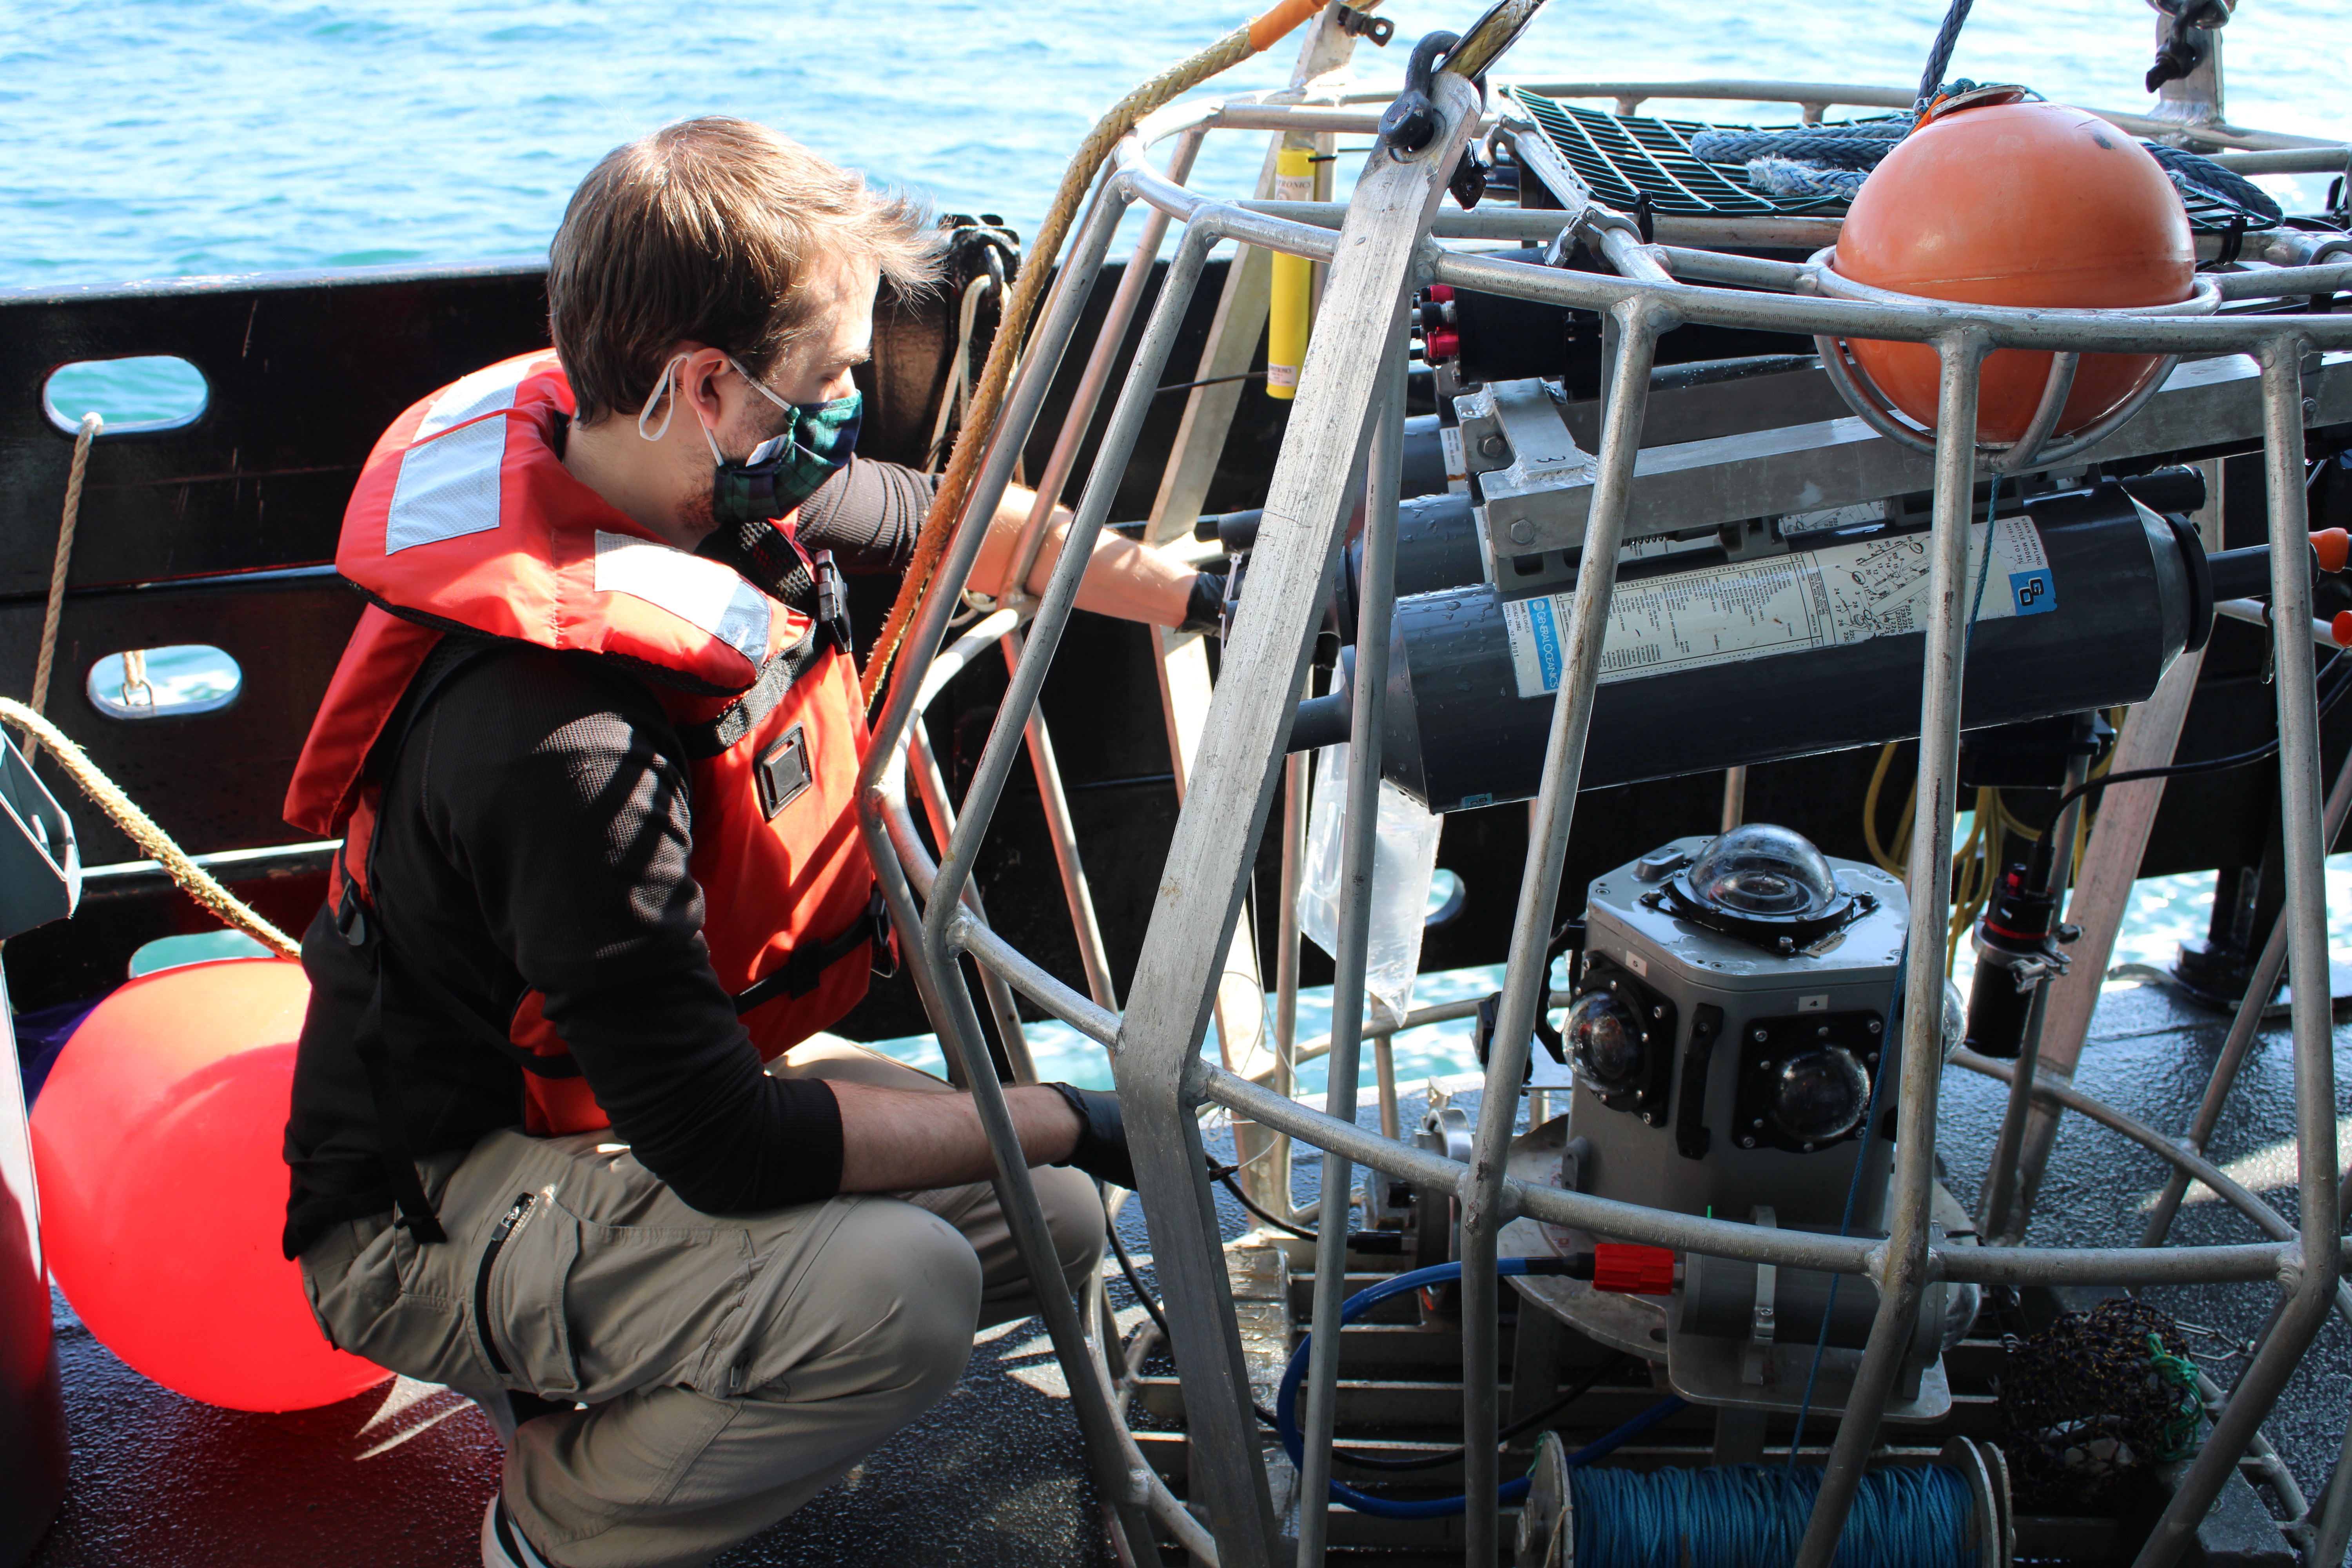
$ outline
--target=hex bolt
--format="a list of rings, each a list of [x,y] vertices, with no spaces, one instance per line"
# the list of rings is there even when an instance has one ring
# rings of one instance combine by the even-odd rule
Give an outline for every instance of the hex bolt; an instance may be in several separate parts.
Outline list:
[[[1755,1145],[1756,1141],[1752,1136],[1743,1135],[1738,1141],[1739,1146],[1745,1149],[1752,1149]]]
[[[1498,457],[1507,450],[1507,444],[1503,437],[1497,433],[1492,433],[1482,438],[1479,448],[1482,454],[1490,457]]]
[[[1882,1026],[1880,1021],[1874,1018],[1868,1021],[1866,1027],[1869,1034],[1875,1036],[1882,1032]]]
[[[1768,1031],[1760,1027],[1753,1030],[1751,1037],[1757,1043],[1765,1043],[1769,1038]]]

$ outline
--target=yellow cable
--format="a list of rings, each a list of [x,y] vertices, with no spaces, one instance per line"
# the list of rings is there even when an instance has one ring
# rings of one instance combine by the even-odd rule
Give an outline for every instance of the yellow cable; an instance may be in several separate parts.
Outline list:
[[[1881,842],[1877,822],[1878,807],[1882,788],[1899,742],[1889,742],[1882,748],[1866,791],[1863,810],[1863,823],[1865,845],[1872,858],[1882,868],[1900,878],[1905,868]]]

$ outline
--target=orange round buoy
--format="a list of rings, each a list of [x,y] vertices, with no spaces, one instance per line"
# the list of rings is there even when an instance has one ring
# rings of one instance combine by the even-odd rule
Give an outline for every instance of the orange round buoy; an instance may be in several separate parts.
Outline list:
[[[2179,302],[2193,292],[2195,249],[2183,205],[2160,166],[2132,137],[2086,111],[2056,103],[1979,100],[1948,108],[1905,138],[1873,171],[1852,203],[1836,247],[1835,272],[1873,288],[1957,302],[2022,308],[2132,308]],[[2045,351],[1998,350],[1987,358],[1980,376],[1978,440],[2013,443],[2023,435],[2042,398],[2053,355]],[[1939,359],[1927,344],[1854,340],[1849,345],[1857,363],[1902,413],[1932,428],[1938,405]],[[2085,428],[2123,404],[2158,370],[2156,355],[2084,354],[2054,430],[2059,436]]]
[[[58,1286],[94,1336],[137,1372],[189,1397],[235,1409],[268,1412],[310,1408],[351,1397],[391,1374],[327,1344],[309,1309],[297,1267],[281,1255],[288,1175],[282,1154],[296,1050],[310,989],[299,963],[247,958],[183,966],[136,978],[109,995],[79,1026],[58,1057],[32,1110],[31,1129],[49,1268]]]

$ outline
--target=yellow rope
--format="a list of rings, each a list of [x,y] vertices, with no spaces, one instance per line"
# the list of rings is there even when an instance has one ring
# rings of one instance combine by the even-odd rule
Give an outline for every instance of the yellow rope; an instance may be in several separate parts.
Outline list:
[[[1284,0],[1282,4],[1133,90],[1101,118],[1074,157],[1003,309],[978,387],[971,395],[949,466],[939,482],[909,568],[877,639],[860,680],[869,704],[884,679],[951,537],[953,522],[968,498],[982,451],[993,429],[1024,335],[1080,204],[1115,145],[1147,114],[1267,47],[1320,9],[1320,0]]]
[[[79,427],[71,460],[37,655],[30,707],[36,714],[44,710],[52,671],[68,575],[89,456],[93,441],[104,426],[101,415],[94,411],[84,414]],[[28,744],[24,754],[28,765],[37,758],[37,744]]]
[[[282,957],[297,956],[299,945],[239,900],[197,865],[56,726],[28,706],[0,697],[0,717],[50,747],[55,763],[147,855],[161,864],[177,885],[224,922],[255,938]]]

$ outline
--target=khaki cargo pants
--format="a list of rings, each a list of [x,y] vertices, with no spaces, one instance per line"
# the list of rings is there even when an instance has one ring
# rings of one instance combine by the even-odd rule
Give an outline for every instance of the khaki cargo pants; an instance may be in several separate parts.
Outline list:
[[[796,1509],[949,1391],[961,1376],[977,1327],[1029,1315],[1035,1299],[988,1184],[891,1196],[848,1196],[740,1219],[689,1209],[620,1147],[593,1133],[544,1140],[505,1131],[420,1166],[449,1240],[422,1247],[383,1215],[336,1227],[299,1259],[312,1309],[333,1343],[397,1373],[460,1388],[522,1390],[588,1408],[523,1423],[506,1452],[502,1496],[528,1538],[563,1568],[645,1568],[702,1563]],[[1047,1167],[1034,1173],[1069,1289],[1096,1277],[1103,1216],[1092,1183],[1076,1171]],[[950,1092],[940,1081],[856,1047],[798,1048],[777,1073]],[[525,1194],[530,1202],[492,1254],[493,1233]]]

